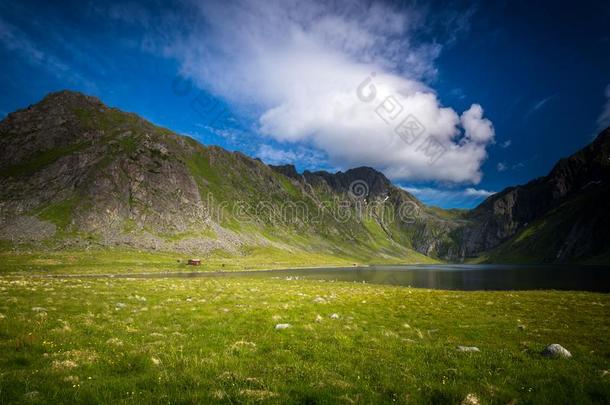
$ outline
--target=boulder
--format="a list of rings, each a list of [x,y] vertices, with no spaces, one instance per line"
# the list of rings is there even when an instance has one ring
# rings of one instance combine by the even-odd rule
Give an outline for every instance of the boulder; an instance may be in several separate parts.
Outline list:
[[[572,357],[571,353],[566,349],[560,345],[555,343],[548,346],[542,351],[542,355],[546,357],[557,358],[568,358]]]
[[[457,349],[462,352],[480,352],[480,349],[477,347],[471,346],[473,347],[465,346],[458,346]]]

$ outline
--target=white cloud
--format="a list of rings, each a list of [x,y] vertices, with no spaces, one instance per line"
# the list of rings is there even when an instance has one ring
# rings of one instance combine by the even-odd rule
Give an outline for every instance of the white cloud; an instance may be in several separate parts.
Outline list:
[[[510,140],[507,140],[501,143],[501,147],[503,148],[507,148],[512,145],[512,140],[508,139]]]
[[[288,151],[274,148],[268,145],[262,145],[259,150],[257,157],[258,157],[267,163],[274,164],[279,164],[290,163],[294,162],[297,158],[297,154],[292,151]]]
[[[469,188],[463,189],[442,189],[430,187],[401,187],[406,191],[414,195],[419,199],[428,204],[436,205],[446,207],[452,207],[457,205],[468,206],[474,205],[484,199],[496,193],[494,192],[482,189]]]
[[[502,162],[501,162],[497,164],[497,171],[499,172],[503,172],[507,170],[508,168],[506,164]]]
[[[307,145],[325,152],[331,165],[345,168],[360,165],[376,166],[394,180],[427,180],[460,183],[478,183],[482,177],[481,166],[487,157],[486,147],[494,140],[493,124],[483,115],[483,108],[477,103],[461,114],[442,104],[434,90],[424,83],[427,79],[436,75],[435,60],[443,48],[436,41],[427,43],[415,39],[422,28],[429,29],[430,20],[424,11],[414,8],[398,9],[386,4],[361,2],[305,2],[272,0],[264,2],[238,0],[223,2],[201,2],[194,5],[200,23],[162,43],[163,54],[180,60],[182,74],[193,79],[199,86],[257,116],[260,134],[287,144]],[[393,130],[410,113],[426,128],[424,134],[411,144],[407,144]],[[376,112],[378,106],[391,95],[399,102],[403,112],[387,124]],[[370,76],[377,95],[372,102],[363,102],[357,96],[357,87]],[[431,158],[426,142],[432,141],[443,154],[439,159]],[[466,25],[462,18],[459,22],[458,32]]]
[[[528,117],[539,110],[543,107],[550,101],[557,97],[559,95],[558,93],[549,96],[543,99],[536,102],[530,109],[526,114],[525,117],[526,118]]]
[[[485,198],[490,196],[491,195],[495,194],[495,192],[490,191],[482,189],[467,188],[464,192],[465,196],[481,197]]]
[[[475,142],[478,143],[486,144],[494,140],[494,129],[492,123],[487,119],[483,118],[483,110],[481,106],[477,104],[473,104],[470,109],[464,112],[461,117],[461,122],[466,134],[466,138]]]
[[[605,104],[600,115],[597,120],[598,131],[601,131],[609,127],[610,127],[610,83],[605,90],[605,95],[607,99]]]
[[[324,157],[320,152],[302,147],[294,148],[288,150],[276,148],[269,145],[261,145],[256,155],[260,159],[269,164],[279,165],[284,164],[296,164],[312,166],[318,166],[322,164]]]

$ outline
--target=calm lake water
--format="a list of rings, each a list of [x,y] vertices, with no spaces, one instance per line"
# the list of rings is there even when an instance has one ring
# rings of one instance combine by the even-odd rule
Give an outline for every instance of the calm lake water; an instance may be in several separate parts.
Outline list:
[[[528,290],[539,289],[572,290],[603,292],[610,292],[610,266],[541,265],[407,265],[401,266],[385,265],[381,266],[337,268],[320,268],[233,272],[204,272],[131,275],[127,277],[225,277],[288,278],[398,285],[422,288],[456,290]]]

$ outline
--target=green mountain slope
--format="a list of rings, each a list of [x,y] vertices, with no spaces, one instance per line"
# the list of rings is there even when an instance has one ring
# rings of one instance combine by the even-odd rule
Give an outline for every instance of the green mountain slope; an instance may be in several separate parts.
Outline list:
[[[448,255],[456,245],[447,232],[457,226],[457,222],[426,207],[405,191],[395,187],[381,173],[369,168],[359,168],[335,175],[321,172],[289,175],[258,160],[214,146],[206,147],[191,139],[153,125],[137,116],[106,107],[98,99],[65,91],[51,94],[38,104],[12,114],[0,123],[0,195],[2,223],[0,237],[14,244],[32,244],[51,248],[130,247],[139,249],[181,251],[202,254],[225,252],[229,255],[243,255],[254,250],[276,252],[307,252],[360,261],[426,261]],[[350,192],[350,184],[363,181],[371,190],[359,197]]]
[[[364,166],[340,173],[314,172],[297,173],[293,166],[270,166],[257,159],[198,142],[147,122],[134,114],[107,107],[96,98],[68,91],[49,94],[40,103],[13,113],[0,122],[0,246],[23,249],[75,250],[116,247],[149,251],[186,252],[207,257],[253,257],[270,262],[294,263],[411,262],[481,260],[496,262],[534,262],[607,261],[610,243],[604,236],[609,224],[608,199],[610,180],[610,130],[603,131],[593,143],[567,159],[562,159],[548,175],[521,186],[511,187],[492,196],[473,210],[447,210],[426,206],[409,193],[393,185],[382,173]]]
[[[465,256],[474,256],[484,253],[488,261],[497,263],[510,262],[566,262],[587,261],[608,262],[607,258],[610,251],[610,239],[606,237],[610,223],[609,201],[610,193],[610,129],[606,129],[592,143],[573,155],[558,162],[548,175],[521,186],[512,187],[490,197],[467,215],[470,220],[467,226],[459,230],[464,249]]]
[[[530,224],[528,224],[514,236],[489,252],[487,261],[499,263],[543,263],[561,261],[600,263],[608,263],[610,249],[608,242],[607,233],[610,228],[610,217],[601,201],[609,201],[610,191],[608,187],[592,189],[561,204]]]

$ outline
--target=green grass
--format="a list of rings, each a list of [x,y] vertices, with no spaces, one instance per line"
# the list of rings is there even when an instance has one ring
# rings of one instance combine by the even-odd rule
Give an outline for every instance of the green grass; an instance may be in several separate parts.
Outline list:
[[[459,403],[470,393],[484,403],[607,403],[610,399],[610,376],[601,373],[609,368],[610,350],[609,295],[571,292],[478,292],[435,291],[386,286],[298,280],[248,278],[131,280],[127,279],[59,279],[3,276],[0,280],[0,403],[206,403],[210,402],[329,403],[360,402]],[[549,343],[560,343],[573,353],[572,359],[545,359],[539,353]],[[455,348],[459,345],[478,346],[480,353],[461,353]],[[290,323],[292,327],[278,332],[274,327],[279,323]]]
[[[46,220],[51,222],[58,226],[60,229],[65,230],[70,224],[72,220],[73,212],[76,202],[74,199],[70,199],[54,204],[49,205],[42,210],[40,212],[38,215],[40,219]]]
[[[30,159],[24,162],[3,169],[0,178],[9,177],[26,177],[38,171],[44,167],[54,162],[60,158],[66,156],[86,147],[86,143],[77,143],[72,145],[60,148],[55,148],[39,152]]]
[[[73,251],[65,250],[11,250],[8,245],[0,249],[0,274],[69,274],[174,272],[207,271],[232,271],[306,267],[347,266],[368,264],[435,263],[434,260],[413,251],[408,251],[401,257],[363,257],[357,258],[340,253],[318,253],[291,248],[290,250],[273,247],[243,247],[239,252],[230,252],[219,250],[200,256],[186,253],[168,252],[157,252],[120,249],[97,249]],[[187,266],[186,261],[193,256],[202,259],[202,265],[197,267]]]

